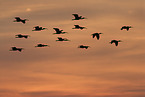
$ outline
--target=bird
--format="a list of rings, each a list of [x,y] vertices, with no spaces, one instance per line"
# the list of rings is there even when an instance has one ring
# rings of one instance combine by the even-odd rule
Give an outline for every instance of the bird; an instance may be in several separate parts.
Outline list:
[[[87,48],[91,46],[89,46],[79,45],[78,48],[82,48],[89,49]]]
[[[104,34],[102,33],[93,33],[92,36],[94,39],[96,37],[99,41],[100,38],[100,34]]]
[[[39,27],[41,26],[37,26],[33,27],[35,29],[31,31],[39,31],[47,29],[48,28]]]
[[[49,45],[43,44],[36,44],[38,45],[34,47],[44,47],[48,46],[49,48]]]
[[[18,34],[14,36],[17,36],[14,38],[24,38],[26,39],[31,36],[27,35]]]
[[[78,20],[87,19],[84,17],[80,16],[77,14],[72,14],[74,17],[75,18],[71,20]]]
[[[25,22],[30,20],[26,19],[22,19],[19,17],[15,17],[15,20],[12,22],[22,22],[23,24],[27,23]]]
[[[110,44],[111,42],[111,44],[114,43],[115,43],[116,46],[118,46],[118,43],[123,41],[119,40],[111,40]]]
[[[74,25],[75,27],[71,29],[82,29],[80,30],[85,29],[86,29],[86,27],[82,27],[78,25]]]
[[[55,41],[71,41],[66,38],[56,37],[59,39]]]
[[[64,34],[68,32],[61,32],[64,31],[59,29],[59,28],[52,28],[57,32],[52,34]]]
[[[17,51],[21,52],[23,48],[11,47],[10,51]]]
[[[131,28],[134,28],[130,26],[124,26],[120,29],[122,30],[126,29],[127,31]]]

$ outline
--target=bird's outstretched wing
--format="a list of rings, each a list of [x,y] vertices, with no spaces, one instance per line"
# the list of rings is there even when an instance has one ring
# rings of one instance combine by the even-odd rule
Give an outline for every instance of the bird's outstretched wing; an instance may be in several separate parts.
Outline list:
[[[96,34],[98,41],[100,37],[100,35],[99,34],[97,36]]]
[[[123,30],[123,27],[120,29]]]
[[[76,27],[74,28],[79,28],[81,26],[77,25],[73,25]]]
[[[74,15],[75,18],[78,18],[79,17],[78,14],[71,14]]]
[[[92,34],[93,39],[96,35],[94,34]]]
[[[36,29],[37,29],[41,28],[38,26],[33,27]]]
[[[129,28],[129,27],[126,28],[128,32]]]
[[[56,37],[60,40],[63,38],[60,37]]]
[[[15,17],[16,20],[21,20],[20,17]]]
[[[118,42],[114,42],[116,46],[118,46]]]
[[[59,28],[52,28],[57,32],[61,31],[59,29]]]

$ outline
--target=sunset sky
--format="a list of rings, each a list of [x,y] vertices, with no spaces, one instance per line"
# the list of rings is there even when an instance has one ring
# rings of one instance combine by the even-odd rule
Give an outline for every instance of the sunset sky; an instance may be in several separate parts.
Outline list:
[[[145,0],[0,0],[0,75],[0,97],[145,97]],[[87,19],[76,21],[72,21],[73,17],[72,13],[77,13],[87,18]],[[69,33],[61,35],[53,35],[55,26]],[[14,17],[20,17],[23,19],[28,19],[27,23],[25,24],[14,22],[13,23]],[[29,39],[21,39],[15,38],[15,34],[23,34],[30,35]],[[39,31],[32,31],[33,27],[38,25],[47,28],[47,30]],[[102,32],[100,40],[93,39],[91,35],[96,32]],[[15,51],[9,51],[12,46],[21,47],[25,49],[21,52]],[[76,23],[87,28],[83,30],[78,30],[72,29]],[[113,39],[122,40],[117,47],[113,44],[108,43]],[[57,37],[67,38],[72,41],[60,42],[56,42]],[[48,44],[51,47],[35,48],[38,43]],[[128,31],[119,29],[125,25],[134,27]],[[91,47],[87,49],[81,49],[77,47],[83,44]]]

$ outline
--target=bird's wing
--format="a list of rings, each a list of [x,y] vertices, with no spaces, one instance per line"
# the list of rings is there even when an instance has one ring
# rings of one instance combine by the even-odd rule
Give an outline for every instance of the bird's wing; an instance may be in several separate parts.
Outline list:
[[[75,18],[78,18],[79,17],[78,14],[71,14],[74,15]]]
[[[60,30],[57,28],[52,28],[57,32]]]
[[[121,30],[126,29],[126,26],[123,26],[121,29]]]
[[[114,44],[114,40],[113,39],[110,43],[112,44],[113,42]]]
[[[77,28],[81,27],[78,25],[77,25],[73,25]]]
[[[115,45],[118,46],[118,42],[115,42]]]
[[[14,50],[18,48],[15,47],[11,47],[13,51]]]
[[[128,32],[129,28],[129,27],[126,28]]]
[[[97,38],[99,41],[100,36],[98,33]]]
[[[57,37],[59,40],[63,38],[60,37]]]
[[[40,27],[38,26],[33,27],[37,29]]]
[[[123,30],[123,27],[120,29]]]
[[[94,34],[92,34],[93,39],[96,35]]]
[[[21,20],[20,17],[15,17],[15,19],[20,20]]]

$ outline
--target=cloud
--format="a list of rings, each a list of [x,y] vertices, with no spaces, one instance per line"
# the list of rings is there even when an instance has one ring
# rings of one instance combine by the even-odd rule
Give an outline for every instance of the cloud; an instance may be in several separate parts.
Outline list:
[[[45,97],[66,97],[95,97],[96,89],[97,89],[99,93],[109,93],[99,97],[122,97],[120,93],[129,93],[127,92],[136,93],[142,93],[145,88],[135,87],[129,88],[130,86],[135,85],[144,86],[144,55],[144,36],[144,12],[143,0],[126,0],[90,0],[85,0],[82,4],[82,0],[40,0],[42,1],[36,0],[30,0],[20,1],[14,0],[11,2],[8,0],[1,0],[1,7],[0,26],[1,24],[0,42],[1,46],[0,50],[1,56],[0,54],[1,79],[2,87],[14,89],[26,89],[31,88],[28,92],[21,91],[21,93],[16,91],[9,91],[1,90],[1,92],[7,93],[12,96],[14,94],[18,94],[18,96],[31,97],[35,96],[40,97],[44,96]],[[70,42],[57,42],[55,41],[58,36],[51,34],[54,32],[53,27],[58,27],[70,33],[69,34],[61,35],[60,36],[68,38],[72,41]],[[28,18],[29,20],[25,25],[20,23],[14,23],[12,22],[15,16],[19,16],[23,18]],[[78,13],[88,18],[88,19],[80,21],[72,21],[71,19],[73,18],[72,13]],[[45,26],[49,29],[44,31],[38,32],[33,32],[31,31],[35,25]],[[15,39],[14,36],[19,33],[29,34],[31,36],[28,40],[20,39]],[[91,38],[91,34],[98,31],[104,33],[99,41]],[[79,24],[87,27],[89,29],[81,31],[77,30],[72,30],[73,24]],[[11,46],[23,47],[24,51],[20,53],[18,52],[8,52]],[[109,44],[110,39],[120,39],[124,42],[121,42],[117,48],[113,45]],[[33,48],[38,43],[45,43],[50,45],[50,48]],[[86,94],[68,93],[65,91],[78,91],[80,88],[80,92],[88,91],[92,93],[93,96]],[[129,31],[121,31],[120,28],[123,25],[131,25],[134,27]],[[88,50],[78,49],[77,47],[81,44],[85,44],[91,46]],[[132,97],[131,94],[122,94],[123,96]],[[30,92],[34,89],[42,90],[40,91]],[[57,91],[58,88],[63,90],[66,92]],[[47,88],[51,89],[47,91]],[[43,91],[44,87],[46,90]],[[135,97],[139,97],[139,95]]]

